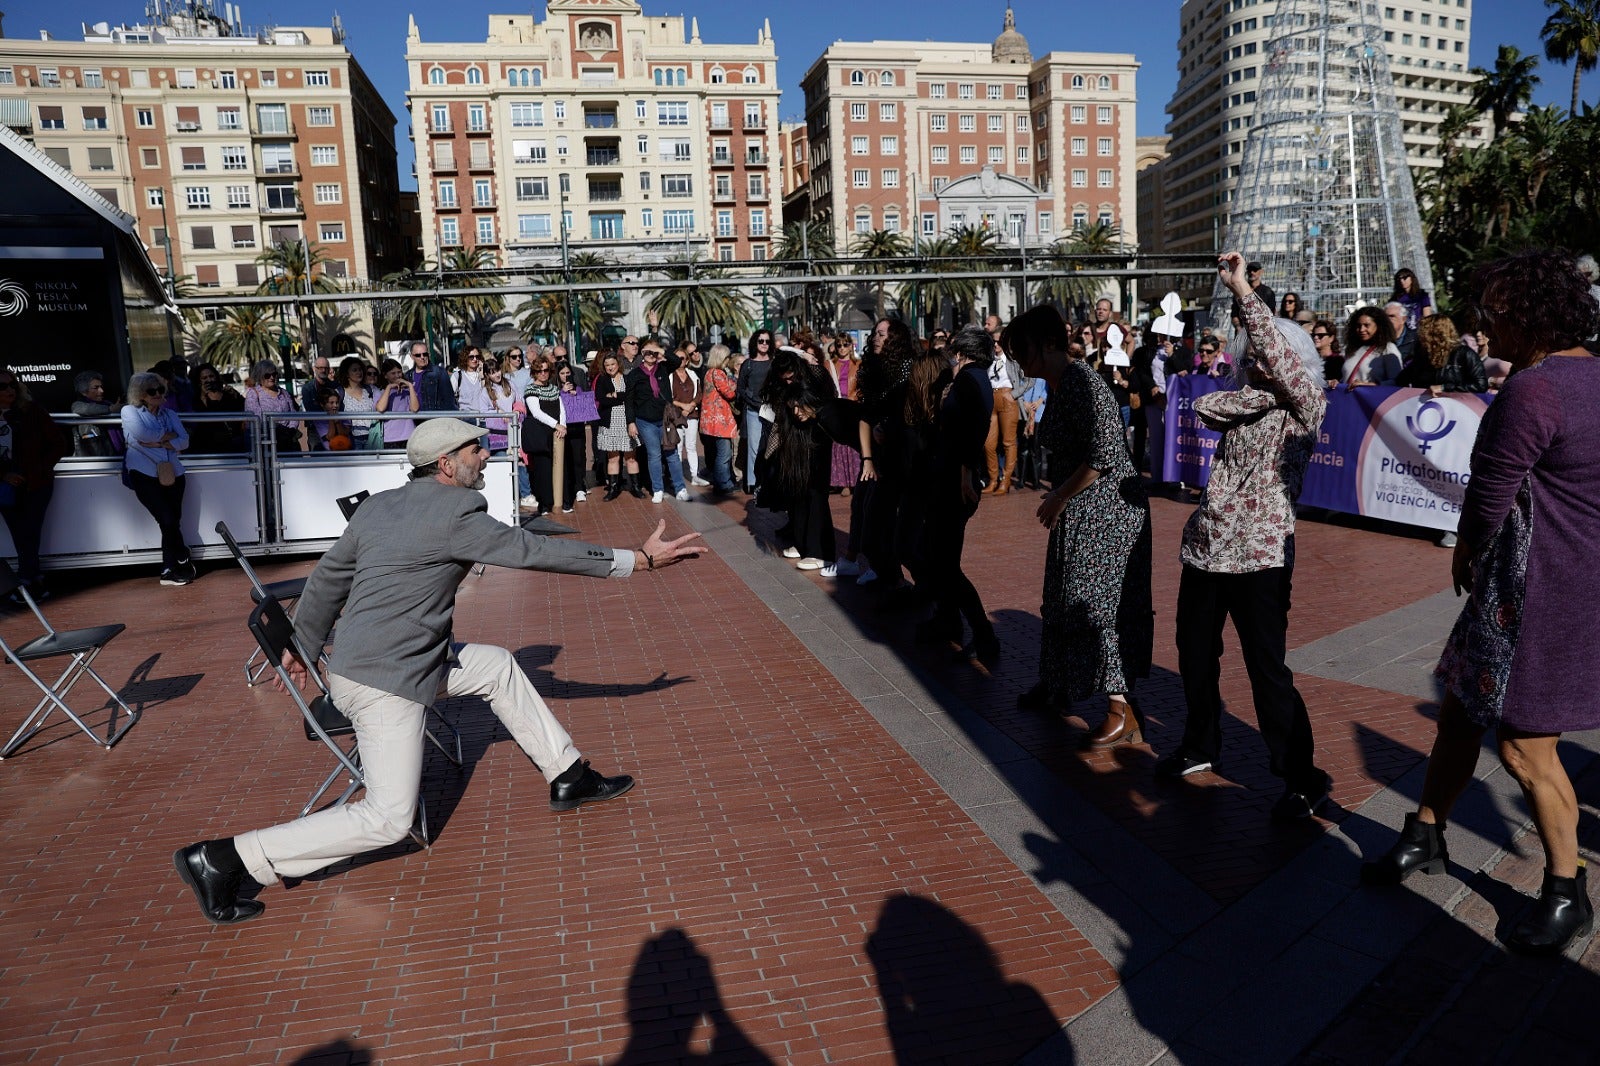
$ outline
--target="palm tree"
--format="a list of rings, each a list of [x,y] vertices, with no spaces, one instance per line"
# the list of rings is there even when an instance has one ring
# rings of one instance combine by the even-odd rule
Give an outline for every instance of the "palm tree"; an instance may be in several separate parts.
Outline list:
[[[951,267],[952,271],[967,272],[984,272],[990,268],[990,259],[999,249],[999,232],[987,226],[963,226],[953,227],[949,234],[950,254],[961,261]],[[998,305],[993,283],[981,284],[975,280],[971,280],[969,293],[963,302],[970,311],[969,321],[975,321],[977,317],[978,296],[982,291],[987,293],[991,307]]]
[[[426,336],[431,320],[430,307],[431,297],[419,294],[413,297],[403,297],[383,300],[375,311],[375,325],[385,334],[394,337],[415,339]],[[382,287],[388,291],[431,288],[430,279],[411,269],[386,274],[381,280]]]
[[[180,308],[180,317],[182,332],[190,338],[197,338],[204,329],[205,324],[199,309],[194,307],[187,306]],[[194,276],[190,274],[181,274],[172,279],[170,285],[171,295],[174,300],[196,298],[200,293],[194,282]]]
[[[880,274],[903,269],[905,260],[911,249],[911,241],[899,231],[873,230],[857,235],[850,248],[851,254],[875,264]],[[885,314],[885,283],[881,276],[876,282],[876,319],[882,319]]]
[[[1080,227],[1056,241],[1046,257],[1053,271],[1069,272],[1068,276],[1053,276],[1040,280],[1034,295],[1039,302],[1055,304],[1070,318],[1075,308],[1087,303],[1099,294],[1103,282],[1095,277],[1070,277],[1070,272],[1081,271],[1096,264],[1085,261],[1084,257],[1097,256],[1109,259],[1118,259],[1132,253],[1116,223],[1097,222]]]
[[[920,306],[922,314],[936,323],[942,322],[945,308],[973,308],[980,286],[976,280],[969,278],[934,278],[923,281],[909,281],[898,287],[897,301],[901,307],[911,304]],[[972,265],[962,259],[964,247],[953,233],[941,236],[924,245],[923,271],[930,274],[965,273]]]
[[[1479,79],[1473,86],[1471,105],[1481,112],[1491,111],[1494,135],[1497,139],[1509,123],[1511,115],[1522,109],[1531,101],[1534,89],[1541,79],[1535,73],[1538,63],[1537,57],[1522,55],[1517,47],[1503,44],[1499,47],[1493,71],[1475,67],[1468,71]]]
[[[1572,62],[1574,67],[1571,100],[1571,112],[1576,115],[1579,105],[1581,76],[1584,71],[1593,70],[1600,59],[1600,0],[1546,0],[1546,6],[1554,9],[1539,33],[1545,44],[1545,57],[1555,62]]]
[[[696,326],[706,330],[719,324],[725,332],[742,335],[749,331],[750,321],[747,296],[736,288],[685,286],[657,290],[647,304],[647,312],[655,315],[661,326],[677,337],[688,337]],[[667,277],[674,280],[729,277],[728,271],[717,268],[693,268],[694,259],[663,268]]]
[[[501,280],[492,250],[473,247],[452,249],[441,261],[437,270],[449,276],[445,289],[448,294],[440,302],[446,318],[467,333],[474,344],[484,345],[504,311],[505,299],[499,295],[473,294],[470,290],[495,286]]]
[[[255,263],[263,269],[264,279],[258,286],[257,293],[276,295],[317,293],[323,294],[339,292],[339,284],[325,272],[326,257],[318,242],[308,241],[283,241],[268,247],[256,257]],[[299,338],[311,338],[316,331],[307,318],[314,315],[314,308],[297,302],[294,307]]]
[[[273,307],[260,305],[238,305],[227,308],[224,319],[211,324],[200,336],[198,349],[201,358],[220,367],[247,368],[262,360],[277,360],[279,353],[280,325]]]
[[[792,272],[796,264],[803,273],[832,274],[837,272],[836,264],[827,261],[836,258],[832,227],[826,220],[814,218],[806,221],[789,223],[783,227],[772,255],[774,266],[768,269],[775,275]],[[813,310],[819,302],[823,288],[819,286],[804,286],[800,295],[804,296],[799,322],[803,325],[809,325]],[[829,298],[824,318],[831,319],[836,300]]]
[[[1531,107],[1513,134],[1527,168],[1527,198],[1530,211],[1537,211],[1540,193],[1553,167],[1564,140],[1564,114],[1557,106]]]

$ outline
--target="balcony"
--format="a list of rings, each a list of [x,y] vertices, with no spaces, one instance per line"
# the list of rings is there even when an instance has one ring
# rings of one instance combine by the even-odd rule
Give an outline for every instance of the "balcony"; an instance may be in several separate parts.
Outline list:
[[[474,155],[469,158],[468,165],[469,172],[488,172],[493,170],[493,165],[490,156],[485,155]]]
[[[436,210],[440,212],[457,212],[462,209],[459,201],[453,199],[448,202],[439,202],[436,206]]]
[[[617,167],[621,165],[621,155],[618,149],[587,149],[585,157],[587,167]]]
[[[430,122],[427,127],[427,131],[430,136],[449,136],[453,134],[453,128],[451,123],[447,122],[440,124],[435,124]]]
[[[292,162],[264,165],[261,170],[262,175],[275,176],[299,177],[300,175],[297,164]]]
[[[729,116],[713,113],[709,125],[710,129],[714,131],[728,131],[732,129],[732,125]]]
[[[480,136],[492,134],[492,130],[488,122],[482,123],[469,123],[465,129],[466,133],[470,136]]]
[[[286,203],[281,201],[276,204],[263,202],[260,214],[272,216],[304,216],[305,212],[302,201],[295,197],[293,201]]]
[[[711,158],[711,165],[714,167],[730,167],[736,164],[730,152],[726,151],[714,151]]]
[[[251,133],[252,138],[275,138],[298,139],[298,134],[294,123],[286,121],[269,123],[264,126],[258,123],[252,124]]]
[[[591,188],[588,197],[590,203],[607,203],[622,202],[623,196],[620,189],[601,189]]]
[[[606,112],[598,112],[584,111],[584,128],[592,130],[610,130],[618,128],[618,117],[616,111]]]
[[[746,197],[747,202],[754,203],[764,203],[768,201],[769,197],[767,190],[763,189],[762,190],[749,192]]]
[[[746,132],[764,130],[766,127],[766,122],[762,117],[747,115],[744,117],[743,128]]]
[[[750,166],[766,166],[770,163],[770,158],[766,153],[758,151],[752,151],[746,154],[745,165]]]
[[[719,203],[736,201],[736,197],[731,187],[729,188],[718,188],[713,191],[713,201]]]

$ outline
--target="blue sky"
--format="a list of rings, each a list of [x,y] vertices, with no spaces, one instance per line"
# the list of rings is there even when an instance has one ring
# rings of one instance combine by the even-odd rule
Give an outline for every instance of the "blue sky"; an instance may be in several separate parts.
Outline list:
[[[644,12],[698,17],[703,40],[718,43],[754,42],[763,18],[769,18],[779,50],[784,119],[800,117],[799,79],[814,59],[834,40],[898,39],[991,40],[1002,28],[1005,0],[883,0],[864,4],[856,0],[815,0],[769,5],[740,0],[645,0]],[[519,4],[490,0],[415,0],[410,4],[369,0],[244,0],[246,24],[327,25],[335,9],[343,19],[351,49],[397,115],[402,187],[413,187],[404,111],[405,71],[403,60],[408,13],[415,14],[424,40],[482,41],[489,14],[529,10]],[[1112,19],[1091,18],[1096,5],[1058,0],[1013,0],[1018,25],[1036,54],[1051,50],[1132,52],[1143,64],[1139,74],[1138,132],[1141,136],[1164,132],[1164,106],[1176,81],[1177,0],[1119,0]],[[67,40],[81,37],[81,23],[139,21],[143,0],[70,0],[66,3],[14,0],[5,5],[5,33],[11,37],[35,37],[42,28]],[[1546,15],[1541,0],[1475,0],[1470,57],[1474,66],[1491,66],[1499,43],[1511,43],[1528,53],[1543,54],[1537,33]],[[1570,100],[1571,69],[1544,63],[1536,102],[1566,105]],[[1586,74],[1583,97],[1592,103],[1600,98],[1600,72]],[[533,8],[538,18],[544,16],[542,1]]]

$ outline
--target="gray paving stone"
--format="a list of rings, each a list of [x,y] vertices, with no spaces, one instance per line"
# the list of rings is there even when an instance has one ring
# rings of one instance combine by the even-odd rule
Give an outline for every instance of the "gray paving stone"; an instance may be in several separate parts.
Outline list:
[[[947,795],[963,808],[970,809],[984,804],[1012,802],[1015,796],[998,777],[992,769],[968,751],[942,740],[905,748],[907,752],[918,761]]]

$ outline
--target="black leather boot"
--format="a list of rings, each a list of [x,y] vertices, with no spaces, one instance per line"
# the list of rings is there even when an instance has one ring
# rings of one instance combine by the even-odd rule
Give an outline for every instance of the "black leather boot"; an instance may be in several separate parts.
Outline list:
[[[1364,864],[1361,871],[1361,881],[1368,885],[1398,885],[1415,871],[1419,870],[1430,875],[1444,873],[1448,866],[1448,854],[1442,825],[1421,822],[1415,813],[1406,814],[1400,837],[1387,853],[1378,860]]]
[[[618,497],[623,490],[622,476],[619,474],[612,475],[608,474],[606,481],[607,488],[603,499],[607,502],[612,501]]]
[[[1560,955],[1574,940],[1587,936],[1594,928],[1594,910],[1586,890],[1586,867],[1580,865],[1575,877],[1557,877],[1545,872],[1540,898],[1531,914],[1518,923],[1506,939],[1507,947],[1520,953],[1532,955]]]
[[[245,876],[244,870],[230,839],[198,843],[174,852],[174,865],[180,877],[193,891],[203,915],[214,924],[236,924],[259,916],[266,908],[260,901],[237,898]]]
[[[645,498],[646,494],[644,490],[639,486],[637,474],[629,473],[625,475],[626,479],[626,488],[629,493],[636,498],[641,499]]]

